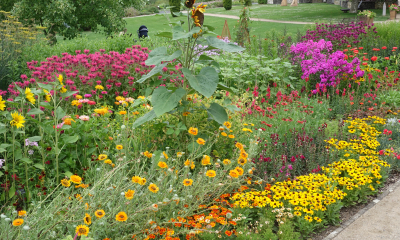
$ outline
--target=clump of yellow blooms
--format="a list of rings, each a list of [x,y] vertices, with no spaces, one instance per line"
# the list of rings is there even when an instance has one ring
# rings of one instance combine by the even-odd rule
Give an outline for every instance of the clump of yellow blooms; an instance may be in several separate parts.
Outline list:
[[[230,197],[234,202],[234,206],[242,208],[267,207],[275,208],[288,207],[294,209],[294,215],[305,219],[310,222],[314,220],[319,222],[320,218],[316,219],[311,216],[327,210],[331,204],[343,199],[349,194],[356,190],[364,191],[368,189],[374,191],[372,184],[382,178],[381,173],[383,167],[390,167],[390,165],[378,158],[379,153],[376,150],[379,145],[377,137],[380,133],[375,127],[376,124],[385,124],[385,119],[370,116],[368,118],[345,121],[348,125],[349,133],[356,133],[358,136],[349,142],[335,139],[331,139],[327,141],[330,151],[339,151],[345,157],[322,168],[323,173],[319,174],[314,173],[297,177],[295,179],[282,182],[277,182],[272,186],[268,184],[263,191],[257,191],[253,190],[246,192],[239,192]],[[390,150],[385,150],[384,155],[390,154]]]

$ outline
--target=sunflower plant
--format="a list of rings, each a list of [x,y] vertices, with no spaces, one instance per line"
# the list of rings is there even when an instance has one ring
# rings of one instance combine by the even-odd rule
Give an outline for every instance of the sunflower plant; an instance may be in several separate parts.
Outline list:
[[[207,5],[201,4],[194,8],[195,0],[188,0],[184,3],[187,8],[187,22],[170,23],[172,32],[162,32],[156,35],[167,38],[173,41],[176,51],[169,55],[166,47],[159,47],[150,52],[145,64],[154,67],[151,71],[141,77],[137,82],[140,83],[150,82],[154,76],[159,76],[159,80],[153,81],[153,85],[151,97],[152,110],[135,121],[133,128],[137,127],[146,122],[159,117],[167,113],[176,116],[184,126],[180,132],[184,134],[189,125],[187,119],[188,113],[207,111],[209,119],[221,124],[229,119],[225,108],[215,101],[209,101],[208,107],[203,104],[194,104],[190,96],[197,95],[207,98],[212,98],[216,90],[219,89],[230,91],[230,89],[223,85],[220,81],[222,77],[218,62],[212,58],[202,53],[214,49],[218,49],[228,52],[239,52],[245,50],[242,47],[229,43],[223,41],[212,35],[213,26],[204,25],[205,18],[204,13]],[[178,69],[181,75],[175,80],[163,82],[161,79],[166,79],[172,69]],[[207,45],[208,47],[198,51],[197,45]],[[186,31],[183,29],[186,25]]]

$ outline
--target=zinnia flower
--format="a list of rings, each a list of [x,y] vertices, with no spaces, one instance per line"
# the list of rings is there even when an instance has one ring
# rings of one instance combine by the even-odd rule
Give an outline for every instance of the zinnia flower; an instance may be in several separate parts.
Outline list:
[[[150,184],[148,188],[151,192],[156,193],[160,190],[159,189],[153,182],[152,184]]]
[[[78,236],[82,236],[83,235],[87,236],[89,232],[89,228],[85,225],[78,225],[76,228],[76,234],[77,232]]]
[[[78,117],[80,118],[79,119],[83,121],[89,121],[89,116],[83,115],[82,115]]]
[[[128,218],[127,214],[124,212],[119,212],[116,216],[116,220],[120,222],[123,222],[127,220]]]
[[[14,120],[10,121],[10,125],[12,126],[16,126],[18,128],[24,127],[23,123],[25,123],[24,118],[23,116],[18,114],[18,112],[15,112],[11,114],[11,115],[13,119]]]

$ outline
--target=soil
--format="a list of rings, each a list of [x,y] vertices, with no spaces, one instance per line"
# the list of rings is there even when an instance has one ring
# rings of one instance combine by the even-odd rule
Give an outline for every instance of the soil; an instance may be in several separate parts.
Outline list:
[[[369,196],[366,203],[363,203],[355,205],[350,207],[342,208],[340,212],[340,218],[342,223],[346,222],[348,220],[360,210],[364,208],[365,207],[377,197],[375,196]],[[379,189],[378,194],[378,195],[382,193],[392,186],[394,184],[400,179],[400,171],[396,171],[389,174],[389,176],[385,184],[382,188]],[[322,240],[335,230],[341,226],[327,226],[326,228],[321,231],[322,232],[312,234],[308,239],[311,240]]]

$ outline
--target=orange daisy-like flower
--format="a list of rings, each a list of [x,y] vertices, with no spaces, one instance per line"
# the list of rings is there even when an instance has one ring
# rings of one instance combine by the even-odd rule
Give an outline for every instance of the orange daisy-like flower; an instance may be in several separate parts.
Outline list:
[[[245,158],[239,158],[238,160],[238,164],[242,165],[242,166],[247,163],[247,159]]]
[[[85,216],[83,220],[84,220],[85,224],[90,225],[91,223],[91,216],[89,214],[85,213]]]
[[[139,182],[137,182],[141,185],[145,185],[146,181],[147,181],[146,178],[140,178]]]
[[[148,158],[151,158],[152,157],[152,153],[151,153],[147,151],[142,154]]]
[[[227,136],[227,133],[223,132],[221,132],[221,135],[225,137]]]
[[[141,179],[139,176],[135,176],[133,177],[132,178],[132,182],[135,183],[139,183]]]
[[[191,113],[189,112],[185,112],[181,115],[186,116],[187,116]]]
[[[204,16],[205,8],[207,5],[200,4],[195,8],[192,9],[192,16],[190,16],[194,19],[194,23],[197,27],[201,27],[203,25],[204,21]]]
[[[12,224],[14,226],[19,226],[23,224],[24,222],[24,220],[19,218],[17,219],[15,219]]]
[[[239,173],[235,170],[230,170],[230,171],[229,175],[234,178],[238,178],[239,177]]]
[[[121,145],[116,145],[116,149],[118,150],[122,150],[123,148],[123,146]]]
[[[95,212],[95,216],[100,219],[101,218],[105,216],[105,211],[101,209],[100,210],[96,210]]]
[[[163,162],[159,162],[158,165],[160,168],[167,168],[168,167],[167,163]]]
[[[210,165],[211,164],[210,161],[210,157],[208,155],[204,155],[201,161],[201,163],[204,167],[206,165]]]
[[[189,133],[193,135],[197,135],[198,133],[198,129],[193,127],[190,127],[188,131]]]
[[[231,123],[227,121],[222,124],[229,129],[230,129],[232,125],[231,124]]]
[[[189,186],[193,184],[193,180],[191,179],[186,179],[183,181],[183,185],[185,186]]]
[[[125,198],[129,200],[133,199],[135,192],[134,190],[130,190],[130,189],[126,192],[125,193]]]
[[[204,139],[200,138],[199,138],[195,141],[200,145],[205,145],[205,141],[206,142]]]
[[[22,211],[18,211],[18,216],[22,217],[20,216],[26,216],[26,213],[28,213],[24,210],[20,210]]]
[[[80,184],[82,182],[82,178],[77,175],[73,175],[70,177],[70,181],[76,184]]]
[[[244,171],[241,167],[237,167],[235,168],[236,172],[240,175],[243,175]]]
[[[213,170],[209,170],[206,172],[206,176],[210,177],[211,178],[215,177],[216,176],[216,172]]]
[[[127,220],[128,218],[127,214],[124,212],[119,212],[116,216],[116,220],[120,222],[123,222]]]
[[[168,159],[169,158],[167,154],[166,155],[165,151],[163,151],[163,155],[165,159]]]
[[[78,236],[82,236],[83,235],[87,236],[89,232],[89,228],[85,225],[78,225],[76,228],[76,234],[77,232]]]
[[[151,192],[156,193],[160,190],[159,189],[156,185],[152,183],[153,184],[150,184],[148,188]]]
[[[75,121],[71,118],[67,118],[64,120],[64,124],[69,125],[71,125],[73,121],[74,123]]]
[[[244,149],[243,148],[243,145],[240,143],[238,142],[234,145],[240,150]]]

